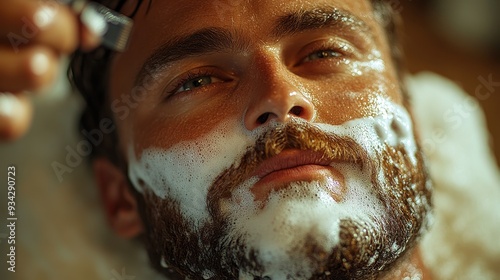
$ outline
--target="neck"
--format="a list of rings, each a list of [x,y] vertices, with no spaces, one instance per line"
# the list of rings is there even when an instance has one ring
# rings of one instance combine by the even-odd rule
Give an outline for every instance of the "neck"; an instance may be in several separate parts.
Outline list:
[[[408,279],[431,280],[432,278],[430,273],[423,263],[421,253],[419,248],[416,245],[415,248],[410,251],[396,266],[381,277],[380,280],[391,280]]]

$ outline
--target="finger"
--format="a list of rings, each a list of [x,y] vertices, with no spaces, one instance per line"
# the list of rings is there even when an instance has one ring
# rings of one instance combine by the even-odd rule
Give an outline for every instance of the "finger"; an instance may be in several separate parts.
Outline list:
[[[8,44],[16,51],[29,45],[40,44],[44,44],[53,48],[63,53],[69,53],[75,50],[78,45],[79,35],[79,26],[77,17],[67,6],[58,4],[55,0],[39,1],[17,0],[2,0],[0,3],[0,38],[2,38],[4,44]]]
[[[87,26],[82,24],[81,27],[80,43],[82,50],[87,51],[89,51],[97,47],[101,42],[101,37],[97,35],[98,34],[94,31],[90,30]]]
[[[107,29],[107,23],[102,14],[99,13],[94,9],[87,7],[82,12],[80,15],[81,24],[80,35],[80,43],[83,50],[90,50],[98,46],[101,41],[101,36],[104,35]]]
[[[24,95],[16,95],[9,93],[0,93],[0,140],[5,141],[15,140],[25,134],[30,125],[32,116],[32,105],[28,97]]]
[[[23,49],[16,53],[13,49],[0,46],[0,91],[16,92],[20,92],[28,90],[38,90],[51,84],[57,75],[59,60],[59,56],[50,48],[39,46],[30,47]]]

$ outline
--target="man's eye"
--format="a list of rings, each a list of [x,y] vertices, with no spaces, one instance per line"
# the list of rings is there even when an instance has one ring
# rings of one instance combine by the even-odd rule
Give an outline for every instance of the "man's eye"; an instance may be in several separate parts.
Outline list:
[[[176,93],[193,90],[214,83],[223,81],[219,79],[212,76],[200,76],[193,78],[189,78],[179,83],[178,89],[175,91]]]
[[[304,59],[304,62],[307,62],[322,59],[335,58],[340,57],[343,55],[342,54],[336,51],[330,50],[319,50],[321,51],[317,51],[310,54]]]

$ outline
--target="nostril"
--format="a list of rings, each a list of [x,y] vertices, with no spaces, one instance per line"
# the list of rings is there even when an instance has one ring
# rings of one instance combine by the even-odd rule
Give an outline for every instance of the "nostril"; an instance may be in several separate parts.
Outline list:
[[[265,124],[269,118],[270,113],[265,113],[261,115],[257,118],[257,122],[260,124]]]
[[[298,106],[295,106],[291,108],[290,113],[296,116],[301,116],[304,110],[302,107]]]

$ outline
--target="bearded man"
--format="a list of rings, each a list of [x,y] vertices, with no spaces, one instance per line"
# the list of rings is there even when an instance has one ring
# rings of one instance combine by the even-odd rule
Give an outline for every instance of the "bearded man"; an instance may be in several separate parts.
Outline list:
[[[70,77],[88,103],[82,118],[82,127],[88,132],[107,127],[110,132],[93,151],[93,170],[104,201],[111,226],[122,237],[142,239],[147,249],[152,266],[170,279],[356,279],[429,278],[416,245],[425,231],[430,217],[432,188],[413,123],[404,81],[405,74],[397,38],[398,17],[389,1],[374,0],[284,1],[126,1],[98,1],[134,19],[134,27],[127,51],[118,54],[101,46],[90,53],[78,52],[72,57]]]
[[[98,120],[108,117],[116,123],[117,133],[94,160],[94,170],[115,229],[123,236],[143,238],[153,266],[170,277],[181,275],[196,279],[367,279],[418,269],[418,251],[412,249],[423,229],[430,206],[431,187],[415,137],[410,115],[406,108],[408,100],[401,82],[402,70],[395,34],[395,19],[389,4],[378,1],[317,1],[309,2],[239,1],[226,10],[213,2],[166,1],[139,4],[133,12],[134,32],[127,52],[111,56],[99,50],[88,55],[76,55],[72,65],[74,81],[90,104],[82,121],[90,131]],[[106,65],[109,72],[96,71]]]

